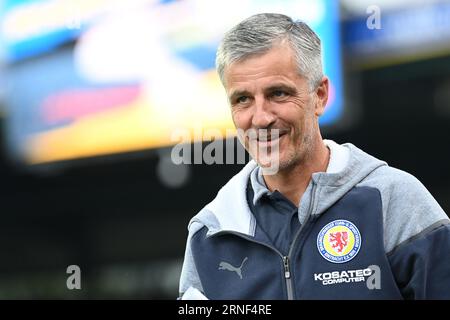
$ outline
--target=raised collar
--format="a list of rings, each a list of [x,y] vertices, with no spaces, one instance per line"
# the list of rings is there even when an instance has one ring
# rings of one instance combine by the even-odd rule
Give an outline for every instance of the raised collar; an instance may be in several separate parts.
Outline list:
[[[329,148],[330,152],[330,158],[326,172],[330,174],[339,172],[343,170],[347,164],[349,159],[349,149],[346,147],[338,144],[331,140],[323,140],[324,144]],[[267,187],[262,174],[262,171],[258,165],[252,171],[250,175],[250,181],[252,188],[254,192],[253,200],[253,204],[256,205],[263,195],[270,195],[271,191]]]

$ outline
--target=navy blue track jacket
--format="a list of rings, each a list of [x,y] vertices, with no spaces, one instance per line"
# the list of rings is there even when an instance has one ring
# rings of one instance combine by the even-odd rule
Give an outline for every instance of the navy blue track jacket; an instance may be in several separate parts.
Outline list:
[[[180,297],[190,288],[196,288],[209,299],[450,299],[450,226],[448,217],[423,185],[412,175],[391,167],[349,143],[331,149],[332,156],[341,148],[348,148],[349,157],[345,167],[337,173],[315,172],[299,205],[298,213],[304,220],[287,252],[283,253],[276,248],[257,224],[246,196],[250,173],[258,166],[252,160],[219,191],[217,197],[200,211],[189,223],[189,232],[180,283]]]

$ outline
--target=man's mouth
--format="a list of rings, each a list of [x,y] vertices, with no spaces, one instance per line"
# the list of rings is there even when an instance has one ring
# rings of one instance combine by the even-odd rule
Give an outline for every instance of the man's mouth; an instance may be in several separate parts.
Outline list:
[[[276,134],[261,134],[256,137],[252,138],[250,138],[250,142],[257,143],[259,144],[257,145],[268,145],[276,143],[285,135],[287,134],[287,131],[283,131]]]

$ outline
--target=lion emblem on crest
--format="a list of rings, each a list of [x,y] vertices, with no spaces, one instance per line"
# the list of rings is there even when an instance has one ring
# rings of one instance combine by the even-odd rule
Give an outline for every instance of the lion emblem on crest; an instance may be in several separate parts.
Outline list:
[[[329,241],[332,245],[332,248],[336,250],[336,252],[341,253],[342,253],[343,249],[347,246],[348,242],[348,232],[342,231],[343,232],[338,232],[330,233],[329,237]]]

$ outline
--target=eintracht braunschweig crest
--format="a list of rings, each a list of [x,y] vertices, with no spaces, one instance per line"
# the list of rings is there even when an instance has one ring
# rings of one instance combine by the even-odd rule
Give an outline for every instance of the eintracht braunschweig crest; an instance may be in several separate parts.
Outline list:
[[[361,236],[359,231],[355,225],[349,221],[345,220],[335,220],[324,226],[319,233],[317,239],[317,246],[321,255],[327,260],[334,263],[343,263],[351,260],[357,255],[361,246]]]

